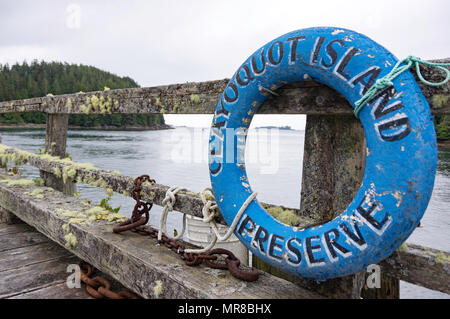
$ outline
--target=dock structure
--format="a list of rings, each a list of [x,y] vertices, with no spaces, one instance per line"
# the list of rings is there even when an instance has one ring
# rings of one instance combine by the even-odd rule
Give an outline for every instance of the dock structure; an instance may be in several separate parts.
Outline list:
[[[2,146],[0,152],[2,160],[13,160],[40,168],[45,185],[7,181],[15,179],[8,176],[0,177],[0,205],[4,220],[9,221],[17,218],[36,229],[39,234],[24,224],[12,225],[0,224],[0,251],[22,250],[36,256],[34,261],[21,258],[21,252],[3,254],[0,258],[0,283],[0,297],[10,297],[6,274],[18,277],[18,272],[28,269],[43,269],[43,277],[49,276],[49,285],[62,285],[60,274],[66,279],[65,266],[73,261],[74,256],[86,261],[144,298],[399,298],[399,279],[450,295],[450,253],[416,245],[405,245],[380,264],[382,272],[381,288],[369,289],[365,286],[367,273],[360,273],[319,283],[313,280],[289,276],[256,262],[263,270],[257,282],[242,282],[223,270],[212,269],[205,266],[189,267],[172,251],[160,245],[153,239],[130,232],[116,234],[112,232],[114,221],[101,219],[85,222],[76,216],[94,207],[73,196],[77,183],[85,183],[130,196],[134,178],[65,160],[68,114],[90,113],[95,114],[127,113],[208,114],[214,112],[218,99],[229,80],[180,84],[146,88],[114,90],[52,96],[0,103],[0,113],[41,111],[47,113],[45,154],[33,154],[16,149],[14,145]],[[288,85],[277,90],[261,107],[259,113],[270,114],[307,114],[303,167],[301,203],[298,208],[291,208],[301,217],[304,224],[322,223],[333,219],[352,199],[360,185],[365,163],[365,150],[364,132],[347,101],[332,89],[311,81]],[[440,87],[421,86],[434,115],[450,114],[450,83]],[[180,213],[202,217],[202,200],[194,192],[186,191],[178,194],[174,209]],[[161,206],[169,186],[157,184],[142,185],[142,199]],[[43,249],[50,245],[50,241],[63,246],[48,250],[49,258],[28,247],[34,245]],[[426,79],[439,80],[441,75],[433,69],[424,68],[423,73]],[[20,240],[31,241],[28,246],[7,248],[9,243]],[[55,263],[54,273],[45,273],[44,267],[39,268],[42,263]],[[17,296],[31,294],[33,289],[24,288]],[[216,222],[225,223],[220,217]]]

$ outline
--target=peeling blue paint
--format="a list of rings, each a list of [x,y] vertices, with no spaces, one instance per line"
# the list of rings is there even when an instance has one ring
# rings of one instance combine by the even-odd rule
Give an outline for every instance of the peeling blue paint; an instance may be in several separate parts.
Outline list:
[[[348,208],[332,221],[304,231],[282,224],[267,213],[256,199],[252,202],[239,221],[235,234],[253,253],[270,264],[291,274],[322,280],[364,271],[368,265],[377,263],[386,258],[403,243],[417,226],[427,206],[432,192],[436,170],[437,156],[436,138],[429,106],[412,74],[408,71],[395,78],[393,88],[383,91],[362,110],[359,115],[366,135],[367,151],[366,166],[362,185]],[[341,93],[353,105],[376,80],[388,73],[398,60],[387,50],[364,35],[340,28],[321,27],[295,31],[282,36],[266,44],[247,59],[230,80],[218,103],[211,130],[209,152],[211,182],[215,198],[220,198],[218,205],[227,223],[231,224],[240,207],[253,191],[247,182],[246,167],[239,162],[242,152],[230,128],[239,128],[245,132],[244,144],[251,117],[269,94],[263,88],[272,90],[281,84],[311,79],[329,86]],[[228,139],[233,139],[233,147],[225,147]],[[232,156],[234,163],[224,161]]]

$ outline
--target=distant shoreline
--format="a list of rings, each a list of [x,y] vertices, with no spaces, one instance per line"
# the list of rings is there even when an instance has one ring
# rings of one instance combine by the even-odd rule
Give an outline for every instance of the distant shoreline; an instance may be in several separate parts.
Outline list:
[[[450,148],[450,140],[440,140],[442,141],[438,141],[437,144],[439,148]]]
[[[158,130],[163,130],[174,129],[177,127],[187,127],[185,126],[173,126],[165,124],[157,124],[159,125],[147,126],[134,125],[126,126],[119,126],[121,127],[113,126],[97,126],[87,127],[71,125],[68,126],[69,129],[80,130],[94,130],[117,131],[135,131]],[[0,123],[0,129],[45,129],[47,125],[43,124],[22,123],[20,124],[10,124]],[[438,140],[437,143],[438,148],[450,149],[450,140]],[[263,129],[276,128],[272,126],[264,126],[262,127],[257,127],[256,129]],[[280,129],[285,130],[289,130],[298,131],[289,127],[282,127]]]
[[[84,130],[106,130],[129,131],[133,131],[156,130],[162,130],[173,129],[174,127],[164,124],[157,124],[159,125],[145,126],[135,125],[123,126],[117,127],[119,126],[109,126],[105,125],[101,126],[92,126],[90,127],[71,125],[68,126],[69,129]],[[45,129],[46,125],[44,124],[20,123],[22,124],[10,124],[0,123],[0,129]]]

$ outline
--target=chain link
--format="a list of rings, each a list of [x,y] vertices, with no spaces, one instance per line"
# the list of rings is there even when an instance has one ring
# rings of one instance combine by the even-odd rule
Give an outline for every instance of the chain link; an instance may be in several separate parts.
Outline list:
[[[134,229],[139,226],[144,225],[148,222],[149,218],[149,213],[154,203],[147,203],[141,201],[141,185],[146,182],[155,183],[155,180],[151,179],[148,175],[143,175],[138,177],[134,181],[134,187],[131,193],[132,197],[136,202],[135,206],[133,210],[131,218],[117,225],[113,229],[113,233],[119,233],[125,231]]]
[[[174,238],[170,238],[164,234],[146,224],[149,219],[149,212],[153,204],[142,202],[140,194],[141,190],[141,185],[146,181],[156,183],[147,175],[142,175],[134,180],[135,185],[131,195],[135,199],[136,204],[130,219],[117,225],[113,229],[114,233],[118,233],[129,230],[138,234],[151,237],[158,240],[158,242],[179,255],[185,262],[189,266],[197,266],[203,263],[212,268],[227,270],[236,278],[246,281],[256,281],[259,276],[259,271],[253,267],[249,270],[239,268],[241,263],[237,257],[229,250],[218,248],[202,253],[198,253],[186,252],[186,247],[182,243],[178,243]],[[220,255],[226,255],[225,259],[219,260]]]
[[[80,277],[81,281],[86,284],[86,290],[93,298],[100,299],[106,298],[111,299],[140,299],[140,297],[132,292],[125,290],[120,291],[117,293],[111,290],[111,284],[107,279],[100,276],[96,276],[92,278],[93,269],[91,265],[85,262],[80,262],[78,263],[81,272]]]

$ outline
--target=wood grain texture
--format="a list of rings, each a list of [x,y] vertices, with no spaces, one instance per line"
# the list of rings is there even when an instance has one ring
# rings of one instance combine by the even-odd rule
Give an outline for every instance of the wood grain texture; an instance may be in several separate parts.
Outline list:
[[[321,224],[331,220],[345,210],[360,187],[365,165],[365,140],[363,130],[358,120],[351,116],[308,115],[306,124],[301,195],[301,202],[300,215],[308,217]]]
[[[362,179],[365,163],[365,140],[363,130],[358,120],[351,115],[332,116],[328,115],[308,115],[306,124],[303,161],[300,215],[313,220],[313,225],[321,224],[330,221],[346,209],[359,188]],[[306,288],[311,289],[332,298],[344,298],[359,299],[361,290],[364,284],[364,273],[357,274],[328,280],[320,284],[313,280],[297,278],[293,281],[302,285]]]
[[[361,291],[361,295],[363,299],[399,299],[400,293],[400,279],[387,275],[383,272],[380,279],[380,288],[368,288],[366,283]],[[368,278],[369,274],[366,274],[366,279]]]
[[[21,232],[13,235],[12,234],[0,235],[0,252],[2,252],[13,249],[30,246],[40,244],[48,241],[46,237],[43,235],[34,231],[29,231],[25,232]]]
[[[130,289],[148,298],[154,297],[152,290],[156,280],[161,280],[166,290],[162,297],[167,298],[320,298],[318,294],[299,287],[300,285],[316,291],[321,291],[316,282],[312,281],[291,283],[264,273],[256,283],[244,283],[231,277],[226,273],[203,267],[186,267],[176,254],[164,247],[157,246],[155,241],[129,232],[118,235],[112,233],[113,224],[98,220],[89,226],[71,225],[71,231],[78,238],[78,246],[70,251],[120,282]],[[64,232],[61,227],[68,220],[55,213],[56,208],[82,211],[88,208],[78,199],[58,192],[41,200],[22,194],[26,191],[31,191],[40,186],[14,187],[6,187],[0,183],[0,205],[9,210],[59,244],[65,245]],[[408,244],[381,263],[382,269],[387,275],[431,289],[449,293],[450,271],[450,253]],[[347,296],[355,292],[353,281],[343,281],[339,285],[335,284],[321,292],[325,295],[330,291],[352,287],[351,292],[344,292]]]
[[[23,223],[10,225],[5,223],[0,223],[0,236],[10,234],[25,232],[33,230],[31,226],[28,225]]]
[[[86,291],[83,286],[79,288],[68,289],[66,283],[62,283],[44,287],[31,291],[23,293],[13,296],[7,299],[93,299]]]
[[[69,264],[76,264],[78,260],[74,255],[69,257],[64,257],[49,261],[28,265],[20,268],[20,270],[16,269],[7,270],[0,273],[0,298],[7,298],[31,291],[56,284],[64,283],[69,275],[66,270]]]
[[[300,210],[295,210],[309,223],[322,223],[331,219],[348,204],[357,188],[364,165],[363,138],[358,121],[352,117],[352,110],[345,99],[332,89],[313,82],[304,82],[287,85],[277,90],[278,97],[270,96],[257,113],[266,114],[308,114],[305,144],[304,171],[302,185],[302,204]],[[0,103],[0,113],[31,111],[42,111],[48,113],[47,126],[46,151],[61,157],[65,155],[67,124],[67,114],[94,113],[155,113],[198,114],[213,113],[218,100],[229,80],[179,84],[145,88],[116,90],[38,98]],[[117,238],[109,237],[110,225],[104,225],[109,232],[100,232],[96,229],[83,229],[84,226],[72,225],[83,249],[73,249],[76,253],[87,258],[92,254],[97,254],[98,260],[91,259],[94,265],[99,265],[137,292],[152,298],[151,287],[158,278],[169,288],[163,297],[204,297],[206,293],[214,298],[231,295],[239,291],[242,298],[249,292],[258,297],[279,294],[284,298],[291,291],[301,297],[318,297],[314,293],[284,284],[280,292],[268,289],[277,281],[273,277],[256,287],[239,288],[231,282],[216,282],[218,289],[212,290],[201,280],[196,280],[200,273],[184,268],[159,248],[152,248],[146,257],[157,256],[158,261],[150,262],[142,259],[138,252],[147,244],[142,238],[131,238],[133,250],[127,252],[124,246],[115,246]],[[442,277],[448,281],[448,253],[430,250],[418,246],[395,254],[382,263],[388,274],[419,285],[448,293],[448,288],[442,282]],[[80,208],[76,200],[56,198],[41,200],[30,198],[32,209],[24,205],[25,196],[20,196],[1,186],[0,192],[7,195],[0,200],[22,218],[56,241],[62,244],[64,240],[60,228],[63,221],[54,214],[55,208],[66,205],[67,209]],[[342,279],[331,280],[319,285],[313,281],[297,280],[297,284],[329,297],[342,298],[358,298],[364,275],[359,274]],[[130,192],[133,186],[133,178],[103,171],[79,169],[76,175],[93,179],[102,178],[108,187],[119,193]],[[450,114],[450,84],[436,88],[419,84],[430,105],[433,114]],[[46,184],[70,194],[74,192],[71,182],[64,184],[52,174],[54,167],[63,168],[61,164],[42,160],[38,157],[32,157],[29,162],[41,169]],[[189,193],[178,195],[175,210],[201,217],[202,202],[198,197]],[[13,243],[2,237],[0,228],[0,250],[20,249],[29,245],[41,245],[38,238],[24,232]],[[144,200],[151,200],[156,204],[161,204],[169,187],[163,185],[143,186],[145,194]],[[423,72],[425,78],[438,82],[442,77],[437,70],[424,67]],[[144,283],[139,282],[138,274],[142,267],[146,271]],[[175,277],[163,269],[166,264],[174,266]],[[126,265],[131,278],[125,278],[119,265]],[[88,248],[91,241],[106,251],[106,255],[96,247]],[[6,214],[0,214],[3,220],[15,221]],[[216,273],[215,278],[224,279]],[[390,289],[395,296],[396,289]],[[117,253],[120,260],[116,261]],[[193,275],[193,279],[186,276]]]
[[[40,244],[29,246],[22,247],[14,249],[3,251],[0,260],[0,273],[6,270],[17,269],[26,266],[42,262],[53,260],[58,258],[65,257],[72,254],[60,246],[53,243],[49,241]]]
[[[382,272],[388,273],[389,275],[408,282],[434,290],[437,290],[445,293],[450,294],[450,253],[445,251],[438,250],[408,243],[407,245],[393,253],[389,258],[380,263]]]
[[[364,131],[359,121],[353,115],[308,115],[307,120],[305,134],[300,214],[314,220],[318,225],[332,220],[345,210],[353,199],[361,184],[365,166],[366,150]],[[330,297],[343,298],[360,298],[362,289],[365,285],[366,274],[363,272],[359,274],[330,280],[322,284],[318,284],[313,281],[303,280],[305,287],[319,291]],[[399,287],[399,280],[387,275],[384,271],[381,275],[384,289],[373,289],[364,291],[366,298],[385,298],[396,299],[400,298]]]
[[[45,153],[64,159],[66,154],[66,146],[68,123],[68,114],[47,114],[46,123]],[[75,184],[68,180],[64,183],[63,179],[56,176],[51,172],[41,170],[40,173],[41,177],[44,181],[45,185],[63,192],[66,194],[74,194],[76,190]]]
[[[75,264],[80,260],[67,250],[44,236],[46,241],[36,244],[33,242],[26,246],[4,250],[0,254],[0,298],[23,299],[92,299],[86,291],[85,284],[81,283],[79,288],[68,288],[66,281],[69,276],[74,274],[71,268],[67,273],[67,268],[69,264]],[[8,234],[8,241],[12,243],[17,242],[16,238],[21,236],[22,233],[28,233],[33,232],[42,237],[43,235],[39,233],[32,227],[22,222],[17,224],[11,225],[0,223],[0,229],[6,237]],[[113,291],[118,291],[125,290],[123,286],[112,278],[100,272],[94,268],[91,277],[100,276],[109,280]]]
[[[227,271],[215,270],[203,266],[197,267],[190,267],[185,265],[178,255],[163,246],[158,246],[155,240],[129,232],[115,235],[112,231],[113,224],[103,221],[97,221],[89,225],[70,224],[70,232],[77,237],[77,245],[69,250],[83,260],[87,261],[97,268],[120,282],[130,289],[147,298],[152,298],[156,297],[153,290],[157,280],[161,280],[163,284],[163,292],[158,298],[215,298],[219,299],[236,298],[321,298],[316,294],[306,290],[294,284],[267,274],[262,274],[257,282],[246,283],[234,278]],[[59,244],[65,245],[65,231],[61,228],[69,220],[55,213],[55,208],[68,209],[74,211],[82,211],[88,208],[82,201],[72,196],[67,196],[56,191],[44,199],[38,199],[25,195],[24,191],[31,191],[38,186],[29,186],[18,188],[0,185],[0,205],[13,213]]]
[[[18,217],[11,213],[5,210],[1,207],[0,208],[0,225],[1,223],[5,224],[10,225],[14,224],[23,223]]]
[[[134,178],[123,175],[117,175],[109,171],[97,169],[93,170],[84,168],[77,168],[76,179],[86,180],[103,180],[107,188],[111,188],[115,192],[119,193],[125,196],[131,196],[131,192],[134,187]],[[202,211],[203,203],[199,195],[193,192],[187,190],[178,193],[173,207],[175,211],[180,212],[199,217],[203,217]],[[155,184],[150,186],[146,185],[141,185],[142,193],[142,200],[153,203],[161,206],[163,201],[170,186]],[[37,154],[28,158],[28,164],[36,167],[45,172],[51,174],[57,167],[62,173],[66,165],[59,163],[43,159]],[[307,216],[303,216],[302,224],[307,224],[312,222]],[[226,224],[220,213],[216,221],[222,224]],[[19,156],[18,149],[10,149],[8,153],[15,153]],[[300,209],[288,208],[278,205],[280,208],[293,210],[298,213]],[[272,207],[272,204],[262,203],[268,207]]]

